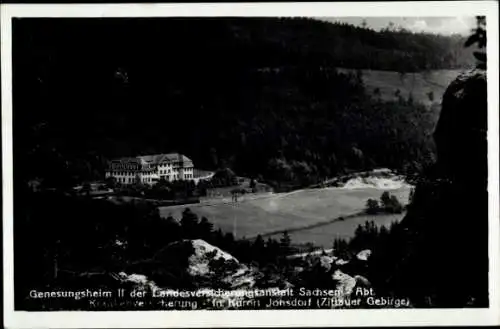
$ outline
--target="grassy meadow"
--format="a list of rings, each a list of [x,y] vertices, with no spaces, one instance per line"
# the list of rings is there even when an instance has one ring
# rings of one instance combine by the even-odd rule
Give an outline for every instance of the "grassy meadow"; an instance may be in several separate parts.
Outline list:
[[[369,92],[373,95],[377,87],[380,92],[380,98],[386,101],[397,100],[396,91],[400,90],[401,97],[407,99],[411,92],[415,100],[429,106],[433,104],[440,104],[442,96],[446,88],[462,71],[458,70],[434,70],[426,72],[412,73],[406,73],[404,76],[397,72],[391,71],[365,70],[361,70],[363,75],[363,80]],[[342,72],[352,72],[355,70],[347,69],[338,69]],[[428,93],[432,93],[432,98],[431,100]]]
[[[163,218],[171,215],[177,219],[181,218],[182,210],[189,208],[200,217],[204,216],[217,227],[226,232],[236,232],[236,237],[241,238],[245,237],[249,238],[260,234],[264,234],[281,230],[293,229],[331,220],[342,216],[346,216],[361,212],[365,208],[366,200],[370,198],[379,199],[384,190],[373,188],[345,189],[341,188],[326,188],[302,190],[286,193],[268,194],[258,198],[249,198],[236,203],[229,202],[206,203],[159,208]],[[310,229],[296,231],[291,235],[293,243],[300,244],[310,242],[320,245],[330,245],[331,239],[327,236],[351,236],[358,224],[370,220],[371,216],[359,216],[361,217],[347,219],[342,222],[338,222]],[[389,191],[405,204],[408,202],[410,188],[406,187]],[[372,218],[378,222],[388,224],[403,217],[394,215],[387,216],[379,215]]]

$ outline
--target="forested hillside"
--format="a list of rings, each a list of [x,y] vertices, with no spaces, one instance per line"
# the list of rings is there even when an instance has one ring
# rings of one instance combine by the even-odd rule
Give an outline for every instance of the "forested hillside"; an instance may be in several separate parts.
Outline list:
[[[14,155],[16,179],[43,178],[50,185],[71,184],[82,180],[101,178],[105,162],[112,157],[178,151],[191,157],[197,167],[210,169],[228,165],[240,174],[263,177],[269,180],[306,183],[347,170],[383,166],[416,171],[434,158],[431,136],[438,115],[410,98],[391,101],[376,99],[364,89],[361,73],[347,74],[337,72],[336,67],[360,69],[391,70],[403,73],[433,69],[449,69],[465,67],[474,62],[471,51],[463,48],[464,38],[456,36],[448,37],[387,30],[382,32],[306,19],[105,19],[52,20],[22,19],[13,23]]]

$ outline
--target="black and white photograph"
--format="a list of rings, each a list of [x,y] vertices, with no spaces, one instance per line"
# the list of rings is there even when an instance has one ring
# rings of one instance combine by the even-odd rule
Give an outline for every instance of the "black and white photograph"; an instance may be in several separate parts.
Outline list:
[[[11,253],[4,258],[6,302],[14,314],[114,314],[114,320],[137,311],[180,312],[185,319],[206,310],[215,319],[229,313],[236,319],[239,311],[277,311],[331,311],[415,311],[436,310],[485,311],[486,318],[472,317],[473,321],[498,321],[498,293],[491,284],[498,273],[498,106],[491,83],[498,89],[498,4],[485,1],[476,11],[426,11],[417,4],[419,16],[390,13],[391,3],[382,3],[388,15],[336,14],[335,9],[304,15],[282,15],[276,10],[258,15],[231,15],[229,8],[216,15],[176,15],[149,7],[148,15],[135,14],[133,5],[118,14],[71,15],[17,15],[14,9],[2,27],[2,57],[10,63],[2,82],[2,119],[4,244]]]

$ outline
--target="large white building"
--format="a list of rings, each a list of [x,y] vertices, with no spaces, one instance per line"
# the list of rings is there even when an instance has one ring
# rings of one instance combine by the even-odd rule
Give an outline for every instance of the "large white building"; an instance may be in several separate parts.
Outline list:
[[[118,183],[125,184],[133,184],[138,181],[145,184],[153,184],[163,178],[167,181],[184,180],[195,180],[194,173],[194,168],[192,160],[182,154],[174,153],[169,154],[164,154],[140,156],[129,158],[123,158],[110,161],[109,166],[105,174],[106,178],[113,177]]]

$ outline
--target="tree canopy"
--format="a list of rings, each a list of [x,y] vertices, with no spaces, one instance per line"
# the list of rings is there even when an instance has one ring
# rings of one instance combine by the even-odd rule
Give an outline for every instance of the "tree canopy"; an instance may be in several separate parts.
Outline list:
[[[333,24],[305,18],[205,19],[149,19],[13,19],[14,103],[14,151],[16,175],[23,179],[41,177],[51,184],[68,185],[84,180],[101,178],[107,161],[116,157],[178,151],[191,157],[197,167],[211,169],[229,166],[239,174],[260,175],[272,180],[291,180],[303,183],[350,168],[355,169],[377,165],[401,167],[410,159],[420,161],[431,157],[432,147],[427,134],[435,124],[435,115],[418,105],[402,99],[398,102],[375,102],[365,93],[360,74],[344,74],[337,72],[336,67],[406,71],[463,67],[469,64],[467,52],[461,47],[465,39],[458,36],[443,36],[386,30],[378,32],[344,24]]]

